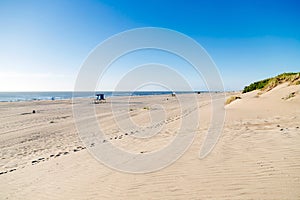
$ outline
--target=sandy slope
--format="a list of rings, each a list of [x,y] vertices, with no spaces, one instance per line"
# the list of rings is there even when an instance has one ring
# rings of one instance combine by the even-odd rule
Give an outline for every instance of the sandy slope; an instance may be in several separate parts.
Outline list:
[[[198,158],[200,148],[210,121],[211,113],[211,107],[209,103],[209,95],[205,94],[198,95],[201,122],[197,132],[196,138],[186,153],[172,165],[157,172],[144,174],[134,174],[122,173],[108,168],[94,159],[88,152],[78,137],[72,116],[72,104],[68,101],[48,101],[34,102],[0,103],[0,149],[0,172],[5,173],[0,175],[0,199],[300,199],[300,99],[300,86],[281,85],[267,93],[257,96],[257,91],[243,94],[242,99],[237,100],[226,106],[226,121],[223,133],[216,146],[209,156],[202,160]],[[143,152],[149,152],[162,147],[168,143],[180,125],[182,118],[193,113],[195,109],[187,107],[182,113],[175,98],[164,96],[154,97],[133,97],[132,101],[130,115],[133,121],[146,128],[153,128],[149,120],[163,119],[163,128],[160,134],[143,141],[125,134],[118,129],[114,119],[111,114],[109,103],[96,105],[96,110],[99,122],[105,130],[109,141],[116,145],[136,153]],[[120,120],[128,111],[122,105],[122,97],[112,100],[117,105],[116,112]],[[283,99],[293,92],[297,95],[289,99]],[[161,113],[161,105],[166,110],[164,117]],[[36,114],[28,114],[35,110]]]

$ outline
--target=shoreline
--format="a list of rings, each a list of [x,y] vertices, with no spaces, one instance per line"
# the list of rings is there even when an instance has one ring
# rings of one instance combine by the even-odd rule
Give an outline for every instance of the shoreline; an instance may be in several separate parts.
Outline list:
[[[35,102],[44,101],[52,101],[65,100],[69,100],[81,98],[87,98],[91,99],[95,98],[95,95],[91,96],[92,95],[84,96],[73,96],[75,94],[72,92],[67,91],[65,92],[0,92],[0,102],[28,102],[26,101],[32,102],[37,101]],[[173,93],[169,91],[148,91],[130,92],[126,91],[118,92],[104,92],[98,91],[96,92],[80,92],[78,93],[85,94],[89,94],[93,93],[94,94],[101,93],[105,94],[106,98],[124,97],[133,96],[151,96],[166,95],[170,95]],[[226,91],[222,92],[218,91],[210,91],[212,92],[207,91],[175,91],[176,94],[197,94],[200,92],[200,94],[205,94],[226,93],[230,93],[233,91]],[[36,96],[32,97],[28,97],[28,99],[24,98],[21,94],[25,95],[38,94],[38,93],[43,94],[53,93],[54,94],[61,94],[61,95],[65,94],[66,97],[58,96],[50,96],[50,95],[43,97]],[[7,97],[5,98],[10,98],[10,100],[1,100],[1,98],[4,98],[6,94],[16,95],[13,97]],[[16,94],[20,94],[17,97]],[[70,96],[71,93],[72,96]]]

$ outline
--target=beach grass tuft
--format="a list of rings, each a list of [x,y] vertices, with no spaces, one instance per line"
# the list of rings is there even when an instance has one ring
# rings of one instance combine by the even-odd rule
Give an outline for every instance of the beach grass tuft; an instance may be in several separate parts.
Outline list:
[[[240,96],[232,96],[230,97],[226,100],[225,105],[227,105],[234,101],[238,99],[242,99],[241,98]]]

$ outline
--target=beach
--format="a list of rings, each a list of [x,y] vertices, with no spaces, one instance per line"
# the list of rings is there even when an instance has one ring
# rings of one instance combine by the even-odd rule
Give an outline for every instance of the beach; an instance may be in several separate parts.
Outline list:
[[[0,199],[157,199],[292,199],[300,199],[300,86],[284,83],[267,92],[262,93],[256,90],[245,94],[238,92],[226,93],[227,98],[235,94],[242,97],[224,106],[226,114],[223,131],[216,145],[210,154],[203,159],[199,159],[199,153],[211,121],[212,111],[212,105],[209,93],[193,94],[178,94],[184,99],[195,97],[197,101],[197,108],[178,104],[177,98],[170,95],[136,96],[130,98],[130,106],[126,109],[126,97],[108,98],[106,103],[95,104],[95,115],[106,136],[105,142],[112,144],[137,154],[143,154],[152,152],[167,145],[176,135],[176,131],[180,128],[182,120],[192,114],[199,115],[199,125],[195,131],[195,138],[192,144],[182,156],[171,165],[155,172],[136,174],[122,172],[108,167],[94,158],[87,148],[91,148],[81,141],[76,126],[72,108],[75,104],[70,100],[55,100],[8,102],[0,102],[0,150]],[[159,124],[163,127],[159,133],[149,138],[134,138],[134,131],[124,132],[118,128],[118,123],[125,126],[123,114],[128,114],[133,122],[146,129],[153,128],[152,124]],[[80,99],[83,104],[92,103],[92,99]],[[113,111],[111,105],[115,105]]]

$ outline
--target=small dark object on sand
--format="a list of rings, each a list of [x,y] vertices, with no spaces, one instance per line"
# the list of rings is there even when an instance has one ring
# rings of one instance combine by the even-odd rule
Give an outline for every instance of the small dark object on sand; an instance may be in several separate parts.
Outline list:
[[[280,125],[277,125],[277,127],[280,127]]]
[[[285,129],[281,128],[280,131],[283,131]]]
[[[297,129],[299,129],[298,125],[296,128]]]
[[[37,112],[35,111],[34,109],[32,112],[33,114]]]

